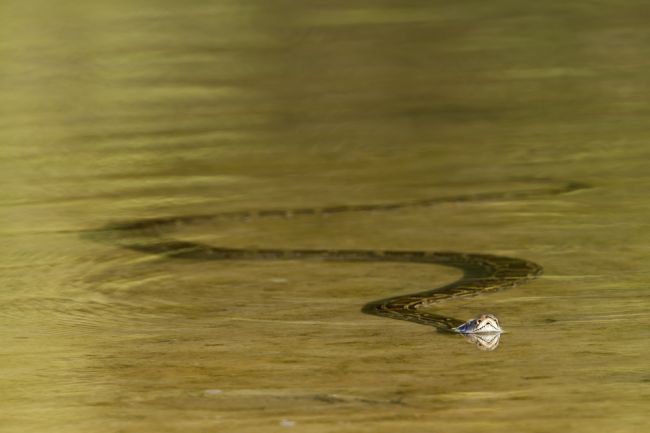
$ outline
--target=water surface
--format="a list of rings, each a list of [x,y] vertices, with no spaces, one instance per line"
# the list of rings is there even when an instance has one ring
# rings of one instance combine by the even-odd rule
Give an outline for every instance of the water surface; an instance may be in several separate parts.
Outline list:
[[[650,427],[647,410],[650,399],[648,293],[650,152],[647,5],[636,1],[557,4],[410,2],[312,1],[295,4],[257,1],[85,3],[4,2],[0,10],[0,156],[2,166],[0,276],[3,396],[0,429],[10,432],[277,431],[331,432],[502,431],[643,432]],[[423,265],[176,260],[148,255],[89,240],[83,233],[116,221],[236,211],[380,203],[560,185],[570,180],[591,186],[569,194],[450,203],[396,211],[210,222],[176,228],[173,237],[238,248],[442,250],[508,255],[534,261],[546,268],[544,277],[514,290],[442,304],[437,310],[464,319],[485,311],[497,314],[507,331],[496,351],[483,353],[457,336],[445,336],[423,326],[360,314],[361,305],[374,299],[441,286],[460,276],[456,269]]]

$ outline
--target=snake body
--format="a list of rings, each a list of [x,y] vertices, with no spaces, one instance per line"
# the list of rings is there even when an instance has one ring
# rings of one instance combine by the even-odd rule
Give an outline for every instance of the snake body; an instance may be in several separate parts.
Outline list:
[[[211,220],[228,220],[243,221],[255,218],[286,218],[304,215],[323,215],[355,212],[378,211],[393,211],[410,207],[422,207],[451,202],[479,201],[535,197],[568,193],[585,188],[584,184],[572,182],[555,187],[443,197],[399,203],[354,205],[319,208],[277,209],[248,212],[230,212],[205,215],[181,216],[137,220],[109,224],[99,229],[90,231],[91,237],[95,240],[107,241],[132,250],[180,259],[211,260],[315,260],[339,262],[388,262],[430,264],[450,266],[462,270],[463,276],[455,282],[435,289],[368,302],[362,309],[363,313],[432,326],[442,331],[455,332],[465,321],[425,311],[428,307],[446,299],[471,296],[506,289],[536,277],[542,273],[542,266],[523,259],[485,254],[449,252],[406,251],[267,249],[240,249],[220,247],[167,237],[165,233],[176,227]]]

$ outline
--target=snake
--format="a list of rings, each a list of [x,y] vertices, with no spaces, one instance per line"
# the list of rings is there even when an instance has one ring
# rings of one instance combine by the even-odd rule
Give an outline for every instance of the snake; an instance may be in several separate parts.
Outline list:
[[[342,249],[269,249],[219,247],[192,241],[176,239],[165,234],[179,227],[211,220],[244,222],[254,219],[279,218],[292,218],[304,216],[319,216],[377,211],[387,212],[410,208],[429,207],[449,203],[520,199],[565,194],[590,187],[580,182],[567,182],[558,185],[512,191],[497,191],[465,194],[391,203],[378,203],[284,209],[269,209],[140,219],[110,223],[90,231],[94,240],[107,241],[124,248],[148,254],[162,255],[169,258],[199,260],[243,260],[247,261],[314,260],[329,262],[355,262],[429,264],[449,266],[463,271],[458,280],[446,285],[428,290],[370,301],[361,307],[362,313],[435,327],[439,332],[464,334],[483,349],[492,350],[498,343],[498,335],[502,330],[497,318],[490,313],[465,321],[429,311],[434,305],[451,298],[469,297],[510,288],[540,276],[544,269],[538,264],[524,259],[490,254],[443,251],[425,251]]]

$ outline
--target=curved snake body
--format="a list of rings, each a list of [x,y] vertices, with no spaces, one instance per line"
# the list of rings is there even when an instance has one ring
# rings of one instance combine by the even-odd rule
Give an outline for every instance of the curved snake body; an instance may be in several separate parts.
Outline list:
[[[286,210],[266,210],[250,212],[232,212],[207,215],[183,216],[138,220],[112,224],[90,232],[95,240],[108,241],[129,249],[181,259],[212,260],[282,260],[311,259],[342,262],[389,262],[431,264],[450,266],[462,270],[463,276],[458,280],[445,286],[412,294],[396,296],[367,303],[362,309],[364,313],[433,326],[441,331],[458,332],[461,325],[471,323],[425,311],[427,307],[445,299],[470,296],[509,288],[540,275],[543,267],[526,260],[495,255],[451,252],[343,250],[239,249],[218,247],[165,237],[164,232],[178,226],[209,220],[235,220],[242,221],[255,218],[290,217],[301,215],[322,215],[352,212],[377,211],[392,211],[409,207],[423,207],[449,202],[479,201],[503,199],[525,198],[566,193],[585,188],[584,184],[568,183],[559,187],[453,196],[399,203],[305,208]]]

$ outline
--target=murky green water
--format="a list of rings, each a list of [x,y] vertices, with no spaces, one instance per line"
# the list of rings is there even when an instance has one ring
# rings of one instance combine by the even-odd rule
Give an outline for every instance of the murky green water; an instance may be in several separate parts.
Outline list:
[[[484,432],[641,432],[650,429],[649,319],[650,162],[650,33],[647,29],[648,4],[634,0],[536,4],[506,1],[488,3],[327,1],[270,2],[254,1],[65,3],[4,1],[0,7],[0,236],[0,315],[2,395],[0,430],[10,432],[277,432]],[[246,210],[390,202],[560,184],[571,179],[593,187],[565,195],[448,204],[397,211],[212,223],[178,228],[174,236],[233,247],[444,250],[499,254],[530,259],[545,266],[545,277],[514,290],[443,304],[440,311],[466,319],[486,310],[497,314],[507,330],[497,351],[481,353],[458,337],[437,334],[427,327],[360,314],[361,305],[373,299],[444,285],[458,276],[457,270],[423,265],[300,262],[213,262],[165,259],[86,240],[79,232],[114,222],[140,218]]]

